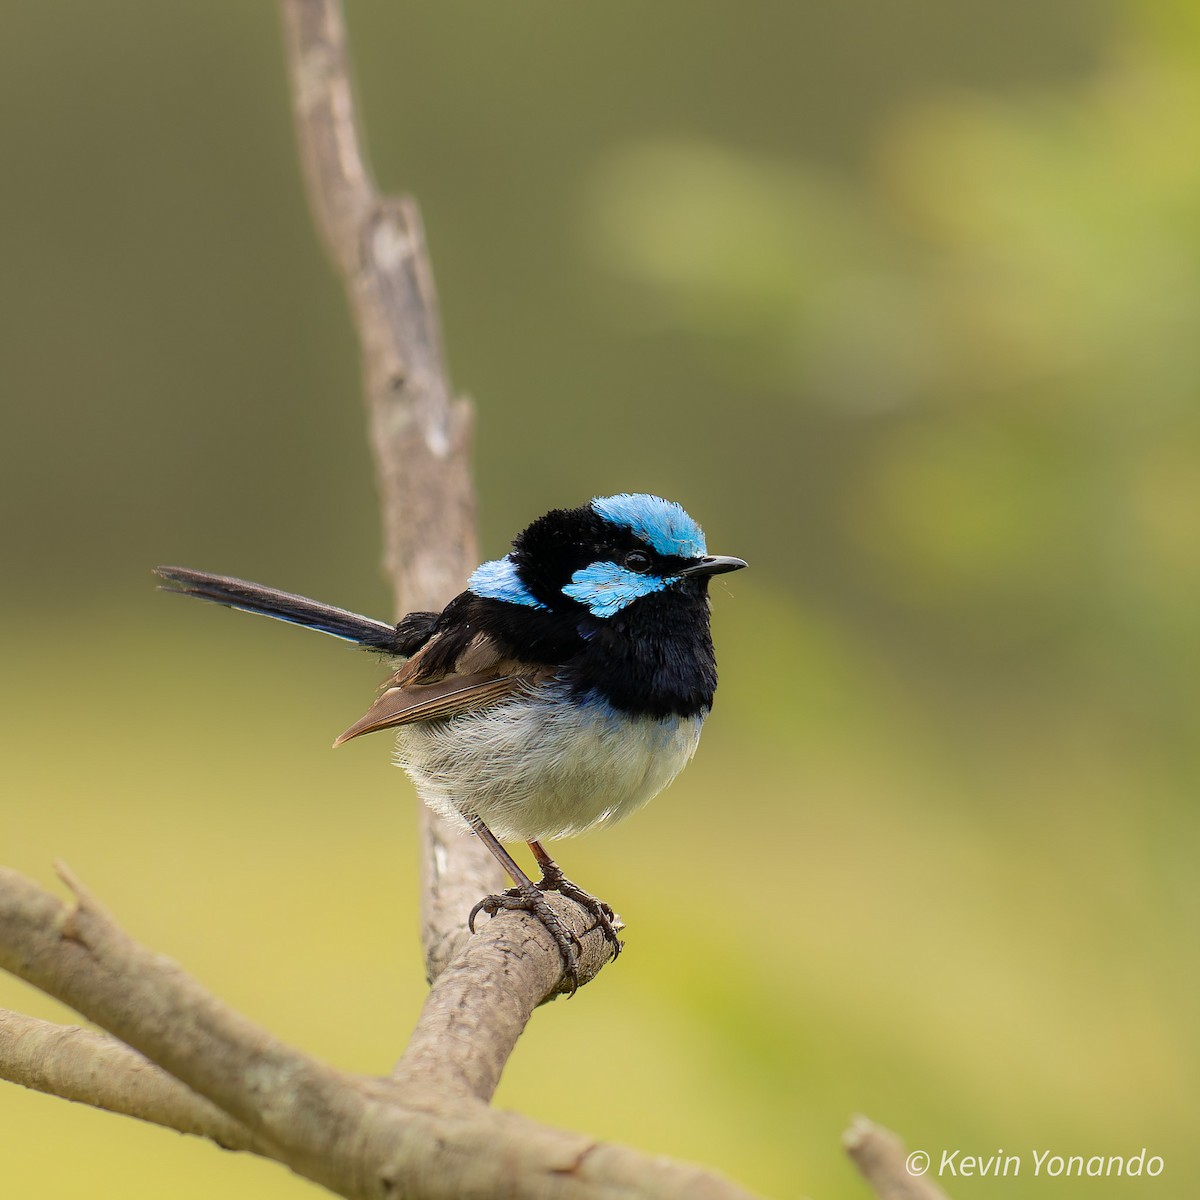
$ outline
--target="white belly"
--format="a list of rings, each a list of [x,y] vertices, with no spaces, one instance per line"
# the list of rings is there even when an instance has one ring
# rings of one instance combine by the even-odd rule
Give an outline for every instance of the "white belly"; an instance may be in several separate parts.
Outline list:
[[[421,798],[442,815],[461,824],[463,811],[477,814],[500,840],[548,840],[575,834],[621,819],[638,809],[671,782],[695,752],[704,717],[631,718],[601,703],[578,706],[564,701],[556,689],[547,688],[532,696],[514,697],[480,713],[466,714],[444,722],[403,726],[398,730],[396,759],[413,780]]]

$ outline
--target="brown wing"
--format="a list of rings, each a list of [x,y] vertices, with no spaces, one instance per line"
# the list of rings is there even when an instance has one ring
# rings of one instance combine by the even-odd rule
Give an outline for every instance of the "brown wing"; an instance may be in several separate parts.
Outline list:
[[[448,647],[445,641],[450,635],[444,633],[436,636],[389,679],[377,699],[363,716],[335,740],[334,746],[366,733],[414,722],[442,719],[491,705],[518,691],[538,676],[546,674],[545,669],[502,656],[486,635],[477,634],[455,648]],[[447,658],[454,662],[447,670]]]
[[[514,693],[530,682],[531,676],[496,676],[475,674],[449,677],[436,683],[387,688],[361,718],[335,740],[334,747],[363,734],[413,722],[447,718],[463,712],[486,707]]]

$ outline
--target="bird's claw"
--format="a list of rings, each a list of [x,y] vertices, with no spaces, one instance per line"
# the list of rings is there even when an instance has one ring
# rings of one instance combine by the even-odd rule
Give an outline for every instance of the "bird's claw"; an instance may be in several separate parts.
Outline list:
[[[553,870],[546,870],[538,886],[542,891],[553,890],[583,907],[595,920],[594,928],[601,929],[606,940],[612,948],[611,958],[615,960],[624,946],[617,933],[625,926],[610,905],[584,890],[565,877],[560,869],[554,866]]]
[[[579,955],[582,947],[578,936],[567,927],[546,899],[544,891],[554,890],[579,904],[590,914],[612,948],[612,958],[617,957],[623,945],[616,934],[624,925],[611,907],[569,881],[559,873],[542,879],[539,885],[516,886],[501,893],[485,897],[474,906],[468,917],[468,928],[474,934],[476,917],[482,912],[491,917],[502,911],[525,911],[536,917],[554,940],[563,962],[564,974],[570,985],[568,996],[573,996],[579,987]]]
[[[579,953],[581,948],[578,937],[567,927],[549,903],[540,889],[530,884],[528,888],[517,886],[499,894],[489,895],[475,905],[468,917],[468,928],[474,934],[476,918],[481,911],[492,917],[502,911],[527,911],[538,920],[556,942],[563,963],[564,975],[570,983],[569,995],[573,997],[579,986]]]

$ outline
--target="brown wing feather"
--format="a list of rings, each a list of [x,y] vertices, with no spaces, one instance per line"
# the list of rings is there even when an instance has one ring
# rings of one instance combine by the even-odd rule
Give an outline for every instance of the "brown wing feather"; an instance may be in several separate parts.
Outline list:
[[[464,630],[439,633],[388,678],[381,693],[365,715],[336,739],[335,746],[362,734],[413,722],[446,719],[457,714],[489,706],[519,690],[535,676],[546,673],[545,669],[506,657],[487,635]]]
[[[414,722],[448,718],[457,714],[486,707],[518,691],[532,680],[535,672],[527,669],[524,673],[497,676],[490,674],[453,675],[434,683],[388,687],[361,718],[335,740],[334,746],[366,733]]]
[[[456,675],[502,675],[524,673],[532,668],[505,656],[492,639],[485,634],[460,628],[437,634],[397,669],[385,684],[385,688],[431,683]]]

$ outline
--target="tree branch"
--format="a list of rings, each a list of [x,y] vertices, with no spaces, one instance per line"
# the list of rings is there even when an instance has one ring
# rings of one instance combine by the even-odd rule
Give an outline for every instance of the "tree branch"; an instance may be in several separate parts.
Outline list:
[[[433,278],[415,202],[380,197],[367,167],[356,120],[344,25],[338,0],[282,0],[297,136],[314,219],[345,283],[360,337],[365,391],[384,518],[387,565],[400,609],[442,606],[459,588],[477,561],[472,526],[473,503],[467,465],[468,406],[454,402],[442,354]],[[474,838],[464,838],[430,811],[422,812],[422,933],[428,977],[435,983],[397,1073],[421,1071],[431,1082],[484,1099],[492,1097],[504,1065],[534,1008],[561,985],[560,953],[538,921],[522,913],[499,918],[510,931],[497,941],[467,940],[464,921],[475,901],[504,885],[493,859]],[[608,959],[602,938],[588,937],[580,984],[593,977]],[[577,906],[565,901],[556,906],[576,932],[584,932]]]
[[[751,1200],[749,1193],[706,1171],[539,1125],[517,1115],[497,1112],[463,1093],[430,1090],[421,1074],[382,1080],[340,1072],[291,1048],[229,1009],[167,959],[144,949],[125,935],[79,883],[63,872],[77,899],[71,908],[17,874],[0,868],[0,966],[68,1004],[134,1050],[89,1033],[73,1039],[83,1050],[74,1063],[33,1066],[29,1058],[70,1036],[60,1028],[22,1018],[0,1025],[0,1074],[32,1087],[66,1078],[72,1097],[100,1105],[102,1096],[131,1095],[137,1074],[148,1077],[139,1099],[121,1099],[109,1107],[280,1160],[297,1172],[352,1200],[450,1200],[501,1195],[552,1200]],[[119,1076],[93,1092],[82,1084],[89,1066],[112,1066]],[[505,957],[503,924],[499,922],[479,936],[492,956]],[[181,1096],[172,1079],[196,1093],[190,1101]]]
[[[0,1078],[45,1093],[164,1126],[184,1133],[208,1138],[229,1150],[251,1150],[269,1157],[278,1156],[268,1143],[117,1039],[75,1026],[63,1026],[0,1009]]]
[[[848,1154],[880,1200],[948,1200],[946,1194],[926,1176],[911,1170],[905,1144],[895,1134],[862,1116],[856,1116],[843,1136],[843,1144]],[[923,1164],[927,1171],[929,1163],[927,1157]]]
[[[59,868],[78,903],[71,909],[16,873],[0,869],[0,966],[67,1004],[133,1048],[252,1132],[282,1148],[295,1168],[323,1183],[321,1158],[344,1138],[351,1140],[362,1110],[344,1084],[347,1077],[297,1052],[226,1007],[169,961],[134,944],[79,883]]]
[[[359,136],[343,19],[339,0],[281,0],[297,142],[314,222],[344,283],[360,340],[363,380],[384,528],[384,563],[394,589],[397,613],[440,608],[459,591],[477,561],[474,531],[474,498],[469,476],[470,405],[454,400],[443,358],[435,289],[417,206],[412,200],[382,198],[371,177]],[[422,935],[429,979],[436,978],[466,941],[465,915],[480,897],[505,886],[498,866],[476,839],[459,835],[422,807]]]
[[[441,607],[457,593],[476,562],[473,493],[468,472],[469,404],[454,400],[443,359],[435,290],[417,205],[411,199],[380,196],[367,169],[358,131],[341,8],[337,0],[281,0],[298,146],[314,220],[346,287],[361,345],[364,382],[380,488],[385,538],[384,563],[395,588],[398,612]]]
[[[477,840],[459,835],[423,808],[422,934],[431,989],[411,1042],[388,1079],[350,1075],[306,1056],[228,1008],[172,963],[133,942],[66,869],[59,871],[77,899],[70,907],[13,872],[0,869],[0,966],[64,1002],[112,1036],[0,1012],[0,1077],[279,1160],[300,1174],[352,1200],[477,1200],[498,1195],[543,1200],[748,1200],[750,1194],[706,1171],[546,1127],[487,1107],[513,1047],[537,1005],[562,987],[560,953],[546,929],[527,914],[505,912],[468,937],[464,917],[477,899],[503,885],[499,870]],[[417,208],[412,201],[379,196],[366,165],[358,134],[339,0],[281,0],[298,142],[314,218],[345,285],[361,343],[363,382],[382,506],[386,565],[400,611],[441,608],[477,562],[468,466],[469,407],[454,398],[443,361],[434,287]],[[939,1191],[897,1175],[895,1146],[871,1127],[857,1125],[848,1150],[885,1200],[932,1200]],[[609,948],[581,908],[557,895],[548,898],[581,942],[580,984],[588,982],[608,960]]]

